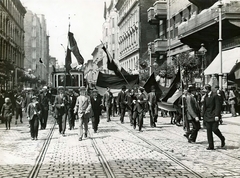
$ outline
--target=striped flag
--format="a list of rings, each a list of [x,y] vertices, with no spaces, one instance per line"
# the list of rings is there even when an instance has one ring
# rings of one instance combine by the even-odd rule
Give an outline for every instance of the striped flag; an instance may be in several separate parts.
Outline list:
[[[69,41],[70,45],[70,49],[76,58],[79,65],[82,65],[84,63],[84,59],[80,53],[75,39],[73,33],[69,32],[68,33]]]

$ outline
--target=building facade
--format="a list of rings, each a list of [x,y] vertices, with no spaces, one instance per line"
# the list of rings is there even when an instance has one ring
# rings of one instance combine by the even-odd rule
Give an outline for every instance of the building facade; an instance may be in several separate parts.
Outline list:
[[[204,3],[199,0],[189,0],[197,9],[193,15],[186,18],[186,21],[182,22],[178,28],[179,38],[182,43],[186,44],[197,52],[203,43],[206,48],[206,57],[204,61],[205,68],[211,65],[211,69],[204,70],[205,80],[206,83],[210,82],[223,88],[227,87],[227,78],[229,77],[229,73],[238,60],[240,56],[240,13],[240,0],[212,0],[206,3]],[[218,81],[216,83],[212,82],[215,77]],[[217,64],[211,62],[218,60]]]
[[[105,1],[104,8],[104,14],[105,22],[104,22],[102,31],[103,35],[103,43],[109,53],[110,57],[120,66],[119,59],[118,37],[118,29],[117,22],[118,14],[115,8],[116,0],[111,0],[110,3],[107,8],[107,6]],[[108,73],[112,74],[113,72],[108,70],[107,67],[107,59],[106,54],[104,54],[105,56],[103,60],[103,71],[104,69],[106,73]]]
[[[18,79],[20,74],[23,70],[24,64],[24,17],[26,13],[26,9],[23,6],[19,0],[2,0],[0,3],[0,87],[5,90],[14,89],[18,84]]]
[[[38,15],[29,10],[28,9],[24,20],[25,32],[25,38],[24,42],[25,50],[25,56],[24,67],[26,70],[31,69],[32,73],[37,79],[38,83],[43,80],[46,84],[49,80],[49,36],[47,35],[46,28],[46,21],[44,15]],[[29,88],[32,83],[28,81],[28,84]]]
[[[120,65],[127,71],[130,73],[133,71],[140,71],[141,67],[143,61],[150,61],[147,55],[148,51],[148,43],[156,39],[157,29],[152,27],[148,22],[147,9],[152,6],[155,0],[147,0],[149,1],[141,0],[118,0],[115,6],[118,12],[118,18],[117,22],[118,30],[118,41],[119,61]]]
[[[191,81],[189,82],[197,83],[201,86],[207,83],[213,84],[212,82],[213,78],[218,79],[222,74],[225,79],[221,85],[226,82],[227,73],[221,72],[216,72],[211,75],[207,75],[205,70],[218,55],[219,51],[226,50],[239,46],[239,32],[240,34],[239,26],[239,0],[227,1],[209,0],[211,1],[189,0],[183,0],[179,1],[173,0],[159,0],[154,3],[152,7],[148,9],[148,22],[153,25],[158,29],[158,38],[149,44],[150,49],[150,55],[153,57],[159,57],[167,60],[170,65],[174,60],[178,60],[178,56],[184,53],[189,53],[189,56],[195,58],[200,64],[200,80]],[[220,9],[222,18],[220,20],[219,13]],[[222,26],[218,25],[221,21]],[[219,84],[215,82],[214,85]],[[230,65],[228,61],[228,65]]]

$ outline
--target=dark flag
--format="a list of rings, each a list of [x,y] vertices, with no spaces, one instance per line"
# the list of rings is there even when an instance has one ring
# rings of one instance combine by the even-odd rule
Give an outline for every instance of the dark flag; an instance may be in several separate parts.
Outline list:
[[[39,57],[39,62],[42,63],[43,63],[42,59],[40,58]]]
[[[67,49],[67,52],[65,60],[65,64],[66,72],[69,73],[72,68],[71,67],[72,60],[71,59],[71,51],[68,47]]]
[[[180,69],[179,69],[172,83],[171,84],[167,93],[162,99],[162,101],[167,102],[167,101],[176,91],[181,83],[180,82]]]
[[[121,68],[121,73],[124,75],[131,75],[123,68]]]
[[[73,33],[69,32],[68,33],[70,48],[70,49],[73,53],[77,60],[79,65],[82,65],[84,63],[84,59],[80,53],[75,39]]]
[[[156,94],[157,100],[159,100],[163,92],[162,91],[160,88],[158,83],[156,82],[154,73],[152,73],[152,74],[148,79],[146,83],[145,83],[143,87],[147,93],[151,92],[151,86],[154,86]]]
[[[102,47],[102,48],[106,54],[107,56],[107,68],[110,70],[114,71],[114,72],[117,76],[122,77],[121,70],[120,72],[117,65],[112,58],[111,60],[110,57],[105,46]]]

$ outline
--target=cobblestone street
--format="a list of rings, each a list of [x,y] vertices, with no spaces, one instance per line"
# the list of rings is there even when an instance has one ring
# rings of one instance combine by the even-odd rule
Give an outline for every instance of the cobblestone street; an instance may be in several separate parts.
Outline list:
[[[114,117],[111,122],[107,122],[104,115],[100,122],[98,133],[94,133],[89,122],[89,136],[79,143],[78,138],[78,129],[70,130],[66,130],[66,138],[59,134],[57,125],[55,126],[51,140],[43,157],[37,177],[139,177],[222,177],[240,177],[240,151],[239,147],[240,141],[239,135],[240,117],[231,118],[228,114],[223,116],[223,125],[220,125],[220,129],[226,138],[226,144],[225,148],[220,148],[221,141],[214,135],[216,150],[212,151],[205,150],[207,146],[206,129],[200,129],[196,144],[188,143],[186,138],[183,136],[184,132],[183,128],[175,125],[171,125],[169,116],[165,118],[159,117],[157,127],[152,129],[149,125],[149,115],[145,117],[143,132],[139,132],[131,127],[127,115],[124,124],[120,124],[119,117]],[[0,168],[1,170],[0,177],[28,177],[34,167],[52,126],[54,125],[54,120],[50,115],[48,125],[46,130],[39,130],[39,138],[36,142],[31,140],[29,131],[28,122],[24,117],[24,124],[12,125],[12,130],[5,130],[4,124],[0,124],[0,143],[1,153]],[[110,169],[112,175],[107,175],[106,168]]]

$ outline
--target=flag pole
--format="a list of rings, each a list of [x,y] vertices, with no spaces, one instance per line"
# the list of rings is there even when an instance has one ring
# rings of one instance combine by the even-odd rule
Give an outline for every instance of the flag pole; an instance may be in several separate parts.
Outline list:
[[[129,83],[124,76],[120,70],[119,71],[119,72],[129,87],[130,87],[130,84]],[[102,44],[105,48],[108,56],[111,57],[111,58],[113,62],[113,58],[112,57],[106,48],[101,40],[100,40]]]
[[[64,87],[64,95],[66,92],[66,76],[67,70],[66,72],[67,68],[66,63],[67,52],[66,50],[65,63],[65,69],[64,76],[65,74]],[[70,32],[70,14],[68,18],[69,19],[68,32]],[[68,37],[67,49],[68,49],[69,43],[69,39]]]

